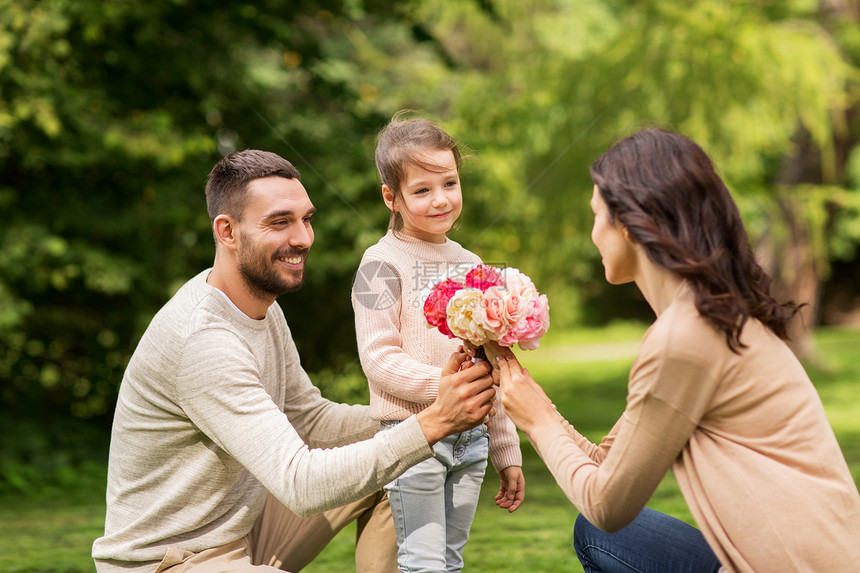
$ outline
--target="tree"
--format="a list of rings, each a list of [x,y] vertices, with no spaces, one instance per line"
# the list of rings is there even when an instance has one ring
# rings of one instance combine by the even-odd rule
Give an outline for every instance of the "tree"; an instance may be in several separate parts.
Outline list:
[[[584,319],[607,298],[595,278],[600,269],[587,238],[591,218],[586,206],[591,189],[586,166],[618,137],[648,122],[684,132],[702,145],[715,160],[739,202],[755,244],[777,278],[780,294],[806,304],[806,327],[817,322],[817,291],[836,247],[856,244],[858,236],[845,233],[842,221],[857,213],[858,195],[847,182],[845,166],[858,132],[855,116],[857,65],[845,50],[857,46],[856,17],[847,10],[829,13],[830,23],[825,27],[816,1],[738,3],[714,0],[685,4],[667,1],[566,3],[538,0],[526,3],[494,2],[493,18],[465,9],[447,8],[433,30],[461,64],[479,66],[488,76],[459,109],[482,134],[492,154],[499,154],[515,167],[502,197],[518,197],[518,207],[507,214],[540,213],[542,231],[519,234],[523,250],[542,260],[542,279],[570,300],[589,301],[578,316]],[[805,352],[806,332],[797,331],[798,353]],[[479,103],[492,93],[496,105],[489,109]],[[515,218],[507,216],[500,221],[509,229]],[[490,40],[500,36],[508,40],[501,44]]]
[[[150,318],[184,280],[211,265],[214,249],[202,194],[207,172],[222,154],[248,146],[276,151],[294,162],[319,209],[317,246],[312,255],[307,291],[284,305],[304,355],[314,367],[344,364],[355,334],[340,328],[350,310],[348,292],[363,243],[383,232],[385,215],[367,217],[359,207],[375,184],[371,160],[373,135],[386,119],[364,104],[373,97],[352,60],[356,22],[389,27],[401,9],[392,2],[293,2],[288,12],[280,2],[233,3],[172,1],[106,3],[93,0],[0,0],[0,204],[8,217],[0,237],[0,404],[5,409],[0,429],[5,435],[62,434],[70,417],[108,422],[125,364]],[[10,465],[15,458],[33,461],[33,444],[4,439],[0,459],[0,483],[27,464]],[[50,453],[54,443],[42,440],[37,448]]]

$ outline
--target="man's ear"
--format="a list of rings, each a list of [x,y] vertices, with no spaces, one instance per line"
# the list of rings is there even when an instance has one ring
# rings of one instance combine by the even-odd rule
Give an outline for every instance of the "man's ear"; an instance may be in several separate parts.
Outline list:
[[[227,248],[233,250],[237,249],[235,222],[228,214],[219,214],[213,222],[213,233],[217,242]]]
[[[381,190],[383,199],[385,203],[389,210],[393,212],[397,212],[398,210],[395,199],[395,194],[391,188],[385,184],[383,184]]]

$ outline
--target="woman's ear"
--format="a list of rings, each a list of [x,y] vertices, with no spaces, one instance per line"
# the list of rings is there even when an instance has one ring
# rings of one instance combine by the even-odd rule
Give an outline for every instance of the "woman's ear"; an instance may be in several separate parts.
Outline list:
[[[213,233],[217,242],[227,248],[233,250],[237,248],[235,226],[233,219],[229,215],[223,214],[219,214],[213,222]]]
[[[391,212],[397,212],[398,208],[396,204],[396,196],[393,190],[385,184],[383,184],[381,190],[384,202]]]
[[[627,241],[632,242],[633,242],[628,229],[626,226],[622,225],[621,228],[623,235]]]

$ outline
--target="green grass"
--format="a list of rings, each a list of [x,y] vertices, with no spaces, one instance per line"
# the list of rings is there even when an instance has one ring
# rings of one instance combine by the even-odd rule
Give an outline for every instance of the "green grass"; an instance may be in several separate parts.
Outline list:
[[[526,479],[526,502],[513,515],[496,508],[493,498],[498,489],[497,476],[488,474],[465,555],[466,569],[471,573],[485,573],[501,571],[582,572],[581,567],[572,550],[572,528],[577,512],[564,496],[528,442],[523,440],[524,468]],[[545,388],[558,407],[586,435],[596,441],[604,435],[623,410],[627,375],[643,328],[628,324],[604,330],[550,333],[539,351],[519,354],[534,376]],[[4,573],[92,572],[93,566],[89,556],[92,540],[102,533],[104,516],[103,481],[60,494],[36,499],[0,498],[0,570]],[[860,345],[860,330],[823,329],[815,336],[823,359],[809,368],[855,479],[860,484],[860,364],[856,359],[856,350]],[[352,570],[354,525],[345,529],[305,571],[309,573],[341,573]],[[693,522],[672,475],[668,475],[658,489],[648,506]]]
[[[37,499],[5,497],[0,500],[0,570],[4,573],[66,573],[91,572],[95,570],[90,554],[92,541],[104,531],[104,477],[96,482],[89,482],[89,487],[82,485],[71,491],[42,495]]]

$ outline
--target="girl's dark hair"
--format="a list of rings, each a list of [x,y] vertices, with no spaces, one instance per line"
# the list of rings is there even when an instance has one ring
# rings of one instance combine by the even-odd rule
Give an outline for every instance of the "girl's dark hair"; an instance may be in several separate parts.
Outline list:
[[[426,163],[421,160],[422,153],[431,150],[451,150],[459,173],[462,160],[462,149],[458,143],[435,123],[426,119],[417,118],[409,119],[405,117],[411,110],[402,110],[394,115],[392,119],[379,133],[375,153],[375,161],[381,183],[388,186],[394,194],[395,198],[400,194],[406,175],[407,166],[411,164],[420,166],[431,172],[439,168],[435,165]],[[392,212],[389,224],[390,229],[399,230],[403,223],[400,213]]]
[[[757,318],[782,339],[788,339],[787,325],[800,308],[795,302],[779,303],[770,293],[772,279],[756,261],[737,207],[707,154],[689,138],[660,128],[646,128],[618,142],[595,161],[590,168],[591,177],[607,207],[612,221],[624,225],[635,242],[642,246],[651,261],[687,280],[694,289],[696,310],[724,333],[729,347],[734,353],[745,346],[739,338],[749,317]]]
[[[209,174],[205,189],[208,213],[211,221],[224,212],[237,220],[241,220],[247,198],[247,189],[250,182],[257,179],[273,176],[283,177],[289,179],[300,179],[300,173],[289,161],[272,152],[257,150],[243,150],[226,155],[215,165]]]

